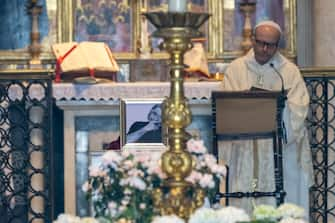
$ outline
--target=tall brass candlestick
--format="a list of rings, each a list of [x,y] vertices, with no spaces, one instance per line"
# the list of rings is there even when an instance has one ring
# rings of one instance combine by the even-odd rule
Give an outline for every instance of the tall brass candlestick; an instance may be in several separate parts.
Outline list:
[[[169,178],[164,183],[163,188],[154,191],[154,199],[155,205],[160,211],[160,215],[166,215],[175,214],[187,220],[195,209],[202,206],[205,195],[204,191],[188,182],[184,180],[191,172],[194,165],[191,154],[186,149],[186,142],[190,137],[185,129],[191,122],[191,112],[184,94],[184,70],[185,66],[183,60],[185,52],[193,47],[190,39],[204,36],[198,29],[210,16],[208,13],[195,13],[187,12],[183,13],[167,12],[153,12],[144,14],[147,18],[157,29],[152,36],[165,39],[161,47],[169,53],[171,62],[170,69],[171,84],[169,97],[164,100],[163,105],[163,122],[168,128],[168,135],[169,149],[162,156],[162,168]],[[189,188],[193,188],[194,193],[188,197]],[[169,192],[167,196],[162,193],[166,187]]]
[[[250,49],[252,46],[252,30],[251,19],[251,15],[255,10],[256,6],[256,2],[252,1],[247,1],[240,3],[240,10],[241,10],[243,14],[245,19],[244,23],[243,32],[243,40],[241,44],[242,49],[244,53],[247,53]]]
[[[31,68],[40,68],[41,64],[40,56],[41,50],[41,46],[39,42],[40,40],[40,35],[38,27],[38,17],[42,12],[42,6],[38,5],[37,6],[37,1],[32,0],[28,9],[29,13],[30,14],[31,14],[32,21],[31,38],[31,45],[29,46],[29,50],[31,57],[30,64]]]

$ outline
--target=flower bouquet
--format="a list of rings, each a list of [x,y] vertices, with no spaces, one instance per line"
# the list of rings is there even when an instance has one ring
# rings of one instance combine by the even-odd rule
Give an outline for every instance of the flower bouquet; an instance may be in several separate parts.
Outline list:
[[[225,207],[217,209],[205,208],[201,208],[195,211],[195,213],[190,217],[189,222],[190,223],[234,223],[246,221],[249,221],[250,219],[247,213],[242,209],[237,208],[232,206],[227,206],[229,207]]]
[[[188,223],[272,223],[276,222],[281,223],[307,223],[303,220],[304,214],[304,209],[296,205],[288,203],[286,203],[276,208],[269,205],[261,205],[255,206],[251,219],[249,216],[244,210],[233,206],[212,208],[201,208],[196,210],[190,217]],[[176,222],[185,223],[182,219],[178,219],[178,217],[174,216],[162,216],[160,217],[156,217],[152,223],[163,223]]]
[[[271,223],[275,222],[282,223],[307,223],[303,219],[304,214],[304,210],[300,207],[289,203],[285,203],[279,207],[275,208],[269,205],[259,205],[255,207],[252,218],[250,218],[246,212],[242,209],[235,207],[231,206],[227,207],[207,208],[200,208],[195,211],[190,217],[188,223]],[[53,223],[98,223],[98,220],[91,218],[81,218],[74,216],[63,214],[57,217],[57,220]],[[151,223],[185,223],[185,221],[177,216],[171,215],[167,216],[154,216]],[[117,223],[131,223],[134,221],[124,218],[122,218],[117,221]],[[108,219],[104,218],[100,218],[99,223],[105,223],[109,223]]]
[[[91,217],[86,217],[82,218],[75,216],[74,216],[67,214],[60,214],[57,218],[53,223],[100,223],[97,220]]]
[[[98,167],[90,167],[88,181],[83,185],[83,189],[86,193],[87,197],[92,203],[95,217],[111,222],[126,221],[136,223],[142,223],[151,222],[154,216],[158,215],[158,212],[153,205],[152,191],[156,188],[161,187],[163,180],[167,177],[162,171],[160,167],[160,155],[151,153],[145,153],[135,154],[124,149],[122,152],[109,151],[104,154],[102,158],[102,164]],[[192,183],[196,187],[200,187],[204,189],[210,199],[212,199],[219,185],[220,180],[226,175],[226,168],[217,164],[216,158],[212,155],[207,153],[207,150],[202,141],[190,139],[187,144],[188,151],[192,154],[195,164],[193,170],[186,180]]]
[[[294,204],[289,203],[285,203],[276,208],[272,207],[274,206],[266,205],[261,205],[255,206],[253,213],[253,222],[257,222],[262,223],[260,222],[269,223],[273,223],[277,222],[282,223],[302,223],[306,222],[302,219],[305,217],[304,209]]]

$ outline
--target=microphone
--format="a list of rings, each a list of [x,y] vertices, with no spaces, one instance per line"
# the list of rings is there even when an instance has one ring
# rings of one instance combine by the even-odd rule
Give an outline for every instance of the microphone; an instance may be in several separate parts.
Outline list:
[[[283,78],[279,71],[276,69],[273,63],[268,64],[270,65],[270,66],[275,72],[279,77],[281,81],[281,90],[284,97],[285,100],[286,98],[286,97],[284,93],[285,93],[284,84]]]
[[[284,103],[287,98],[285,92],[284,83],[283,78],[281,74],[275,67],[273,63],[268,64],[270,65],[270,66],[275,72],[279,77],[281,81],[281,92],[283,100]],[[282,119],[282,123],[283,135],[283,139],[286,144],[287,142],[287,134],[285,124],[283,118]]]

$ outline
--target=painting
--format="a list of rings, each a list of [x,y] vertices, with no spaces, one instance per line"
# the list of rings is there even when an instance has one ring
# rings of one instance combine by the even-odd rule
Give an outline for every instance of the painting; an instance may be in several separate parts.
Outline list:
[[[187,0],[187,5],[188,11],[195,12],[208,12],[208,8],[207,1],[201,0]],[[167,11],[168,7],[167,0],[148,0],[147,11],[151,12],[158,11]],[[159,46],[162,41],[162,39],[158,38],[151,38],[150,41],[151,46],[153,51],[155,52],[159,52]],[[155,31],[155,27],[150,23],[146,21],[144,25],[146,25],[145,29],[142,29],[142,32],[148,30],[148,33],[144,33],[143,35],[149,35],[149,36]],[[201,31],[203,32],[206,37],[208,37],[208,27],[205,25],[201,27]]]
[[[255,10],[251,17],[251,23],[252,27],[259,22],[265,20],[272,20],[278,23],[281,27],[283,31],[284,35],[279,44],[280,49],[290,56],[296,56],[295,47],[295,30],[293,27],[295,23],[295,16],[296,0],[289,1],[287,0],[257,0]],[[232,54],[236,53],[241,50],[241,43],[243,39],[242,33],[244,24],[244,16],[239,7],[242,0],[224,0],[224,24],[223,22],[224,30],[224,50],[225,54]]]
[[[15,60],[19,61],[24,60],[29,60],[30,56],[28,50],[31,39],[31,16],[27,7],[28,4],[23,4],[21,0],[4,0],[0,6],[0,33],[5,34],[0,36],[0,61],[11,60]],[[56,15],[57,11],[56,6],[57,0],[37,0],[37,5],[41,6],[41,12],[38,17],[38,30],[40,34],[40,39],[42,50],[42,54],[45,59],[51,59],[51,44],[57,41],[56,35],[57,31],[56,21],[57,19]]]
[[[107,43],[113,52],[132,52],[132,38],[131,31],[133,30],[132,17],[132,9],[128,1],[120,1],[114,0],[110,1],[100,0],[92,1],[84,0],[80,0],[75,7],[74,36],[75,41],[98,41]]]
[[[143,0],[139,1],[121,0],[38,0],[38,5],[42,6],[42,10],[39,16],[39,23],[40,41],[42,48],[41,58],[44,64],[50,67],[55,58],[51,50],[52,44],[61,42],[84,41],[102,41],[108,44],[117,60],[125,62],[136,59],[168,59],[168,54],[160,52],[159,46],[162,41],[151,36],[155,29],[141,14],[142,12],[164,11],[168,9],[167,0]],[[240,55],[240,47],[244,18],[239,8],[240,0],[188,0],[188,11],[195,12],[206,12],[212,15],[201,29],[206,38],[205,47],[209,61],[228,62]],[[4,0],[0,6],[0,31],[7,34],[0,37],[0,61],[6,62],[0,64],[0,69],[4,69],[9,64],[21,69],[25,67],[30,58],[29,52],[31,25],[31,17],[24,3],[18,0]],[[285,36],[280,44],[281,51],[290,58],[294,59],[296,55],[296,0],[257,0],[256,11],[252,19],[252,25],[263,19],[272,19],[278,22],[283,28]]]
[[[61,2],[58,15],[59,24],[61,28],[59,36],[60,36],[60,42],[64,42],[75,41],[79,42],[84,41],[94,41],[105,42],[110,48],[117,59],[131,59],[136,57],[135,53],[137,48],[136,45],[137,31],[138,27],[137,23],[140,11],[137,8],[138,4],[137,1],[119,0],[79,0],[75,1],[61,0],[57,0]]]
[[[145,149],[164,148],[166,143],[165,142],[165,129],[162,123],[162,109],[161,107],[162,99],[123,99],[120,104],[121,144],[124,148],[130,148]]]

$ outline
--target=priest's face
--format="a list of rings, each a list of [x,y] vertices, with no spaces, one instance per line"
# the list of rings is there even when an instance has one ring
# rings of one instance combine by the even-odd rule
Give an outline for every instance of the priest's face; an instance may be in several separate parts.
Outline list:
[[[273,57],[276,52],[278,47],[278,43],[280,39],[280,32],[272,26],[264,25],[256,28],[255,33],[253,40],[253,47],[255,55],[255,58],[258,63],[262,65],[266,63]]]

